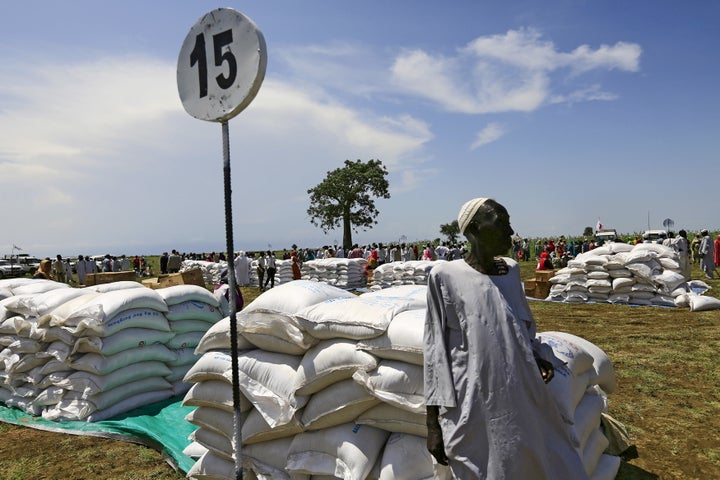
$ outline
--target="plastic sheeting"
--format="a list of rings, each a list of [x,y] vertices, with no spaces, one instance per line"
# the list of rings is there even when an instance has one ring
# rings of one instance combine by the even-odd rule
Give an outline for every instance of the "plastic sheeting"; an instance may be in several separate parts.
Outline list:
[[[7,423],[53,432],[100,437],[140,444],[159,451],[172,467],[183,472],[187,473],[196,461],[182,452],[191,442],[188,437],[197,427],[185,420],[185,416],[196,408],[182,405],[182,397],[174,397],[167,400],[144,406],[108,420],[96,422],[74,421],[55,422],[32,416],[14,408],[6,407],[0,404],[0,421]]]

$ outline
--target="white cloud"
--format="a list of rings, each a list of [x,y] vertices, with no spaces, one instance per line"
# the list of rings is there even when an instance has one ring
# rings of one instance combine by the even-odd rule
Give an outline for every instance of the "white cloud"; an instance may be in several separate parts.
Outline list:
[[[474,141],[469,149],[474,150],[482,146],[493,142],[503,137],[506,133],[505,128],[501,125],[495,122],[494,122],[487,125],[487,126],[477,133],[475,141]]]
[[[105,57],[103,61],[43,62],[41,69],[19,64],[0,71],[0,97],[8,100],[0,114],[0,189],[13,201],[13,208],[0,211],[0,224],[12,224],[17,234],[12,240],[36,254],[48,240],[48,226],[52,224],[52,245],[61,253],[77,253],[87,245],[118,252],[139,244],[191,250],[181,242],[208,245],[223,237],[221,126],[191,118],[184,111],[177,94],[174,64],[143,57]],[[345,159],[381,159],[391,172],[400,172],[421,160],[425,144],[433,137],[428,124],[411,115],[361,110],[326,93],[288,83],[269,74],[251,106],[230,122],[236,228],[242,232],[242,242],[266,243],[273,238],[287,238],[287,231],[318,233],[306,220],[306,189],[322,181],[326,171],[339,167]]]
[[[327,92],[339,91],[356,96],[366,96],[386,92],[388,85],[387,59],[365,46],[346,42],[337,42],[325,45],[288,45],[277,48],[271,52],[282,75],[295,85],[307,90],[314,89],[315,94],[323,95]]]
[[[553,92],[562,87],[552,84],[552,77],[562,69],[568,69],[573,76],[590,70],[607,69],[616,69],[633,72],[638,71],[641,48],[635,44],[620,42],[613,46],[603,45],[595,50],[584,44],[567,53],[559,52],[552,42],[542,40],[540,33],[532,29],[510,30],[504,34],[479,37],[458,50],[455,55],[433,55],[421,50],[411,50],[399,54],[391,68],[393,83],[407,92],[431,100],[445,110],[462,113],[477,114],[516,111],[532,111],[553,100],[558,101],[567,96],[574,101],[587,100],[613,99],[612,94],[596,95],[597,89],[587,90],[579,87],[570,95]],[[584,92],[589,92],[588,96],[580,96]]]
[[[89,167],[97,157],[110,153],[121,144],[142,134],[148,122],[155,122],[178,108],[177,92],[167,87],[175,83],[172,68],[161,62],[143,58],[109,58],[85,63],[66,64],[47,62],[40,67],[23,64],[11,65],[0,74],[0,95],[9,96],[15,100],[10,108],[0,112],[0,142],[3,146],[2,154],[4,158],[54,169],[60,175],[73,173],[74,169]]]

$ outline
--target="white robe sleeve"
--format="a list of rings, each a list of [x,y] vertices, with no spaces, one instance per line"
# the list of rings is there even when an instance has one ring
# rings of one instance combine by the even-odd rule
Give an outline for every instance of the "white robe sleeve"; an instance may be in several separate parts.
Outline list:
[[[428,279],[427,302],[427,308],[424,331],[424,380],[426,405],[431,406],[456,407],[456,396],[449,356],[446,346],[445,332],[447,319],[440,282],[437,277],[431,273]]]

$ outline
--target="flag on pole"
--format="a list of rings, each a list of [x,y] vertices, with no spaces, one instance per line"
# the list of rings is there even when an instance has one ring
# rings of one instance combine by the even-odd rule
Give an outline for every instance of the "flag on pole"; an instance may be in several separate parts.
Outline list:
[[[600,220],[601,219],[598,219],[595,230],[598,231],[602,230],[603,226],[603,225]]]
[[[14,244],[13,243],[13,247],[16,251],[17,250],[21,251],[23,249],[19,247]]]

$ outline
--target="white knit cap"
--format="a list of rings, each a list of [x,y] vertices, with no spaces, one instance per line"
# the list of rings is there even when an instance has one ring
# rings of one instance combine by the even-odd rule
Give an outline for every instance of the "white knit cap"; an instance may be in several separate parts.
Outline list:
[[[474,217],[478,210],[486,201],[491,200],[488,198],[475,198],[465,203],[461,208],[458,215],[458,222],[459,228],[461,233],[464,233],[467,227]]]

